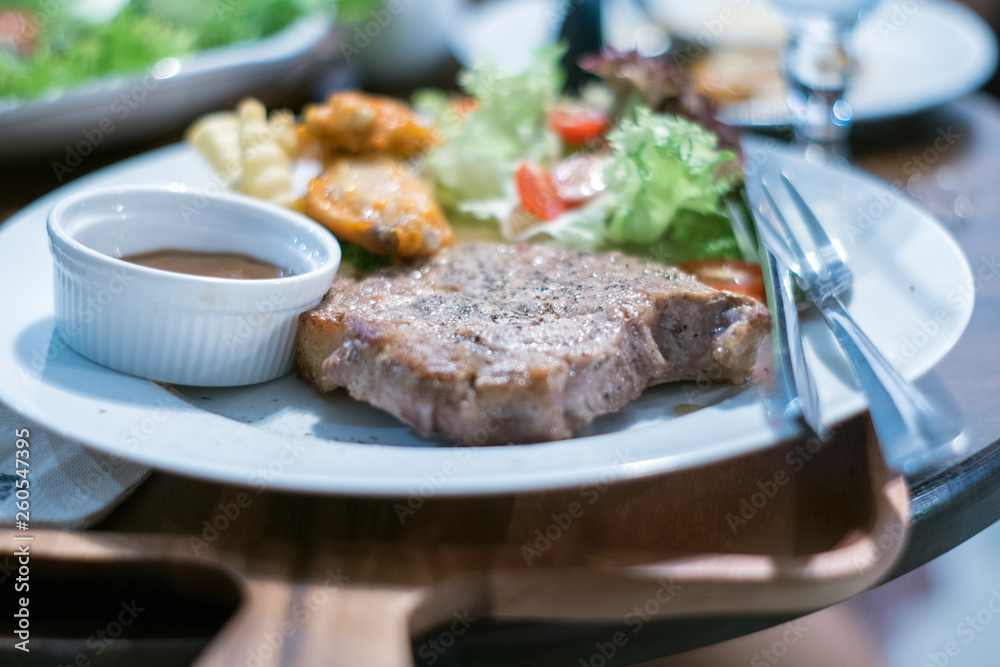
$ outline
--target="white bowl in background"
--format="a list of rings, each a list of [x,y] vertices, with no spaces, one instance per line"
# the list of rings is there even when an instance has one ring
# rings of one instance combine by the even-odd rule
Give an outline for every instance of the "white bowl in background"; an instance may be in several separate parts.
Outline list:
[[[222,46],[174,58],[164,58],[140,73],[102,77],[66,88],[56,88],[30,100],[0,96],[0,159],[50,162],[60,183],[92,154],[185,127],[202,113],[232,106],[242,97],[252,95],[269,104],[305,85],[320,71],[328,70],[341,61],[338,38],[331,29],[332,18],[323,14],[304,17],[269,37]]]
[[[87,191],[64,199],[50,211],[47,226],[55,274],[56,321],[59,334],[80,354],[109,368],[157,381],[200,386],[230,386],[252,384],[281,376],[291,369],[293,344],[299,314],[317,304],[328,289],[341,260],[340,245],[327,230],[302,215],[243,196],[226,193],[210,195],[178,186],[136,186]],[[154,269],[124,261],[120,257],[165,249],[240,253],[289,269],[293,276],[252,280],[205,277]]]

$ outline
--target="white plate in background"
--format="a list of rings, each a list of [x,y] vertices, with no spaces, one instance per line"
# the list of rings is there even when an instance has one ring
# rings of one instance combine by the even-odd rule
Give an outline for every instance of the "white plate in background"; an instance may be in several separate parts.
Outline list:
[[[848,96],[860,121],[913,113],[947,101],[981,87],[997,67],[997,39],[988,25],[970,9],[951,0],[924,0],[920,2],[884,2],[858,27],[853,46],[859,69]],[[468,7],[457,16],[450,38],[457,58],[467,64],[489,56],[514,72],[527,66],[535,49],[555,39],[561,25],[559,0],[498,0]],[[785,38],[783,28],[763,0],[702,0],[696,3],[674,0],[645,0],[657,22],[679,35],[709,47],[751,46],[779,48]],[[610,0],[605,17],[605,42],[621,49],[633,48],[629,40],[642,20],[632,0]],[[768,107],[759,109],[776,124],[788,122],[783,100],[767,98]],[[739,126],[740,116],[723,112],[723,119]]]

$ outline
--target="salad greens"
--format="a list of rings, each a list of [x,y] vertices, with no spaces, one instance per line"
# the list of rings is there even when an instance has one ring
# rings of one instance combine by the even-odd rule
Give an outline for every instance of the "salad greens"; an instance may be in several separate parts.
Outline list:
[[[734,158],[734,153],[716,150],[718,138],[696,122],[684,118],[651,112],[648,108],[640,106],[635,109],[635,119],[625,119],[608,137],[612,150],[606,168],[609,191],[606,195],[618,199],[604,233],[607,239],[616,243],[654,243],[674,224],[698,225],[700,216],[721,215],[720,198],[731,189],[734,181],[717,175],[719,165]]]
[[[718,136],[722,148],[739,152],[737,130],[717,120],[717,103],[712,99],[698,92],[696,83],[692,76],[672,58],[643,56],[633,51],[623,52],[612,49],[607,49],[601,53],[584,56],[580,62],[582,68],[600,77],[602,82],[614,95],[617,114],[627,113],[627,109],[636,104],[646,105],[653,111],[687,118],[695,121]]]
[[[392,265],[392,258],[387,255],[378,255],[356,244],[338,239],[341,249],[342,262],[348,263],[360,272],[365,273]]]
[[[158,21],[129,7],[106,23],[92,26],[73,26],[59,35],[71,34],[72,44],[63,49],[56,40],[57,35],[47,37],[40,35],[41,41],[31,56],[24,60],[6,52],[0,63],[0,97],[10,95],[27,98],[40,94],[55,86],[75,84],[105,73],[134,71],[154,62],[167,54],[183,53],[192,49],[193,36],[189,31],[164,31]]]
[[[535,220],[526,233],[510,220],[524,216],[514,175],[525,162],[550,170],[579,147],[564,144],[550,128],[549,113],[567,100],[560,98],[563,77],[559,63],[561,48],[546,48],[537,53],[536,61],[524,74],[505,75],[491,62],[474,67],[460,75],[461,88],[478,102],[478,108],[463,115],[448,112],[452,105],[442,93],[420,93],[414,100],[417,107],[434,115],[445,143],[427,155],[423,170],[438,187],[439,201],[458,213],[499,224],[506,237],[519,240],[544,233],[562,246],[583,249],[618,247],[676,260],[739,257],[739,250],[721,201],[741,180],[736,152],[719,148],[719,136],[691,117],[651,111],[650,103],[663,104],[668,97],[663,86],[657,88],[658,98],[645,97],[629,83],[626,98],[617,104],[617,122],[592,153],[605,186],[602,192],[576,206],[568,206],[554,220]],[[691,102],[670,105],[681,115]],[[612,90],[623,85],[618,78],[610,83]]]
[[[131,0],[107,22],[92,23],[71,12],[72,3],[58,3],[47,0],[20,0],[15,10],[23,14],[24,31],[32,47],[21,54],[4,47],[4,40],[0,39],[0,97],[31,98],[54,88],[71,86],[105,75],[139,72],[164,57],[177,56],[200,50],[267,36],[283,29],[299,17],[343,3],[357,14],[361,5],[374,6],[378,0],[222,0]]]
[[[514,175],[521,161],[526,160],[548,164],[558,157],[560,149],[559,140],[547,125],[546,112],[558,101],[564,80],[564,74],[560,64],[563,48],[549,47],[539,51],[531,68],[518,75],[505,75],[496,63],[488,62],[460,73],[458,80],[461,89],[478,102],[478,108],[462,115],[455,112],[449,99],[441,91],[421,91],[414,97],[415,106],[432,115],[446,143],[428,155],[423,167],[439,187],[439,201],[476,216],[490,218],[492,214],[483,212],[483,202],[496,199],[505,200],[514,195]]]

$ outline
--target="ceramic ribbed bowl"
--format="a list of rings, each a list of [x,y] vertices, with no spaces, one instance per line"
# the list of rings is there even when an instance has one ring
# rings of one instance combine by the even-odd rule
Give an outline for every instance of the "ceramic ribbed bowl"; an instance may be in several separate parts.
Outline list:
[[[54,259],[57,332],[75,351],[96,362],[122,372],[162,382],[208,386],[246,385],[272,379],[290,371],[298,314],[316,305],[327,291],[340,262],[340,248],[333,236],[318,224],[294,212],[234,194],[207,194],[174,186],[89,190],[64,199],[51,210],[48,220],[49,245]],[[165,249],[237,253],[257,258],[291,271],[291,276],[253,280],[204,277],[155,269],[123,261],[121,257]]]

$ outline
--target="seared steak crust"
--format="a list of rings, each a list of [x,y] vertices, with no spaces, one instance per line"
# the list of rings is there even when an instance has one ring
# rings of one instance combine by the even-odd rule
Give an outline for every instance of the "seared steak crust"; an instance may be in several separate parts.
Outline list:
[[[360,279],[338,278],[319,307],[300,315],[295,361],[300,375],[323,392],[345,386],[352,396],[390,412],[424,434],[438,433],[468,444],[526,443],[566,438],[599,415],[618,410],[652,384],[677,380],[745,381],[753,365],[760,340],[769,329],[769,313],[764,305],[741,295],[711,289],[675,269],[615,253],[589,254],[539,245],[461,244],[417,265],[390,267]]]

